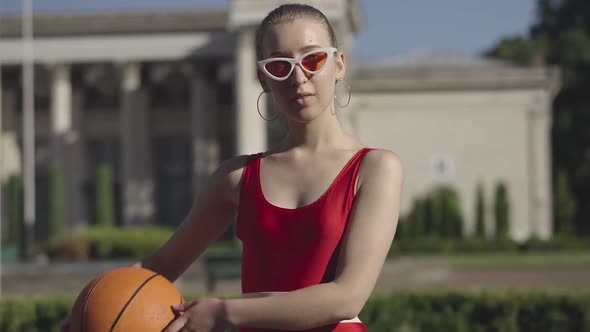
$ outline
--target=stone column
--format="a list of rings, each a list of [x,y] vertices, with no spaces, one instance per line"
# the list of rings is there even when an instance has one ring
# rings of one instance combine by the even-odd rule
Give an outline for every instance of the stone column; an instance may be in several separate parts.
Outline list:
[[[257,80],[256,67],[256,55],[254,39],[254,30],[250,28],[245,28],[237,31],[237,46],[235,51],[236,65],[236,92],[237,96],[236,100],[237,142],[236,146],[238,154],[247,154],[260,152],[265,150],[267,146],[266,131],[266,122],[258,115],[256,107],[257,97],[262,90]],[[264,98],[261,98],[259,105],[262,115],[266,113]]]
[[[2,133],[10,132],[14,132],[21,127],[18,125],[15,111],[16,113],[16,96],[15,89],[4,86],[2,89]]]
[[[10,176],[17,174],[22,171],[22,151],[18,143],[18,137],[20,130],[16,115],[16,94],[14,88],[2,87],[2,127],[0,131],[0,144],[2,144],[2,154],[0,157],[2,160],[2,169],[0,173],[0,184],[4,184],[8,180]],[[5,203],[7,198],[2,198]]]
[[[80,188],[79,184],[80,170],[77,164],[72,164],[75,160],[73,152],[74,145],[76,145],[77,137],[72,127],[72,89],[70,67],[68,64],[55,64],[49,67],[51,78],[50,130],[51,148],[51,164],[56,167],[62,172],[64,181],[63,185],[64,191],[64,197],[63,206],[65,214],[62,227],[74,226],[74,215],[77,213],[73,210],[80,202]],[[60,227],[60,229],[53,230],[51,236],[58,236],[65,230]]]
[[[20,127],[16,114],[16,93],[14,89],[6,87],[2,87],[2,118],[1,139],[4,145],[3,168],[4,175],[11,175],[21,171],[22,164],[20,147],[18,145],[18,135],[20,131]],[[0,180],[3,179],[1,174],[0,176]]]
[[[67,183],[68,193],[67,197],[69,202],[68,211],[73,228],[83,228],[89,226],[89,217],[83,189],[84,185],[85,168],[85,143],[83,133],[83,112],[82,93],[81,89],[72,88],[72,127],[70,132],[67,137],[67,141],[70,143],[68,151],[69,158],[68,163]]]
[[[125,63],[121,65],[122,79],[121,110],[121,114],[122,172],[123,224],[127,226],[136,226],[150,224],[153,220],[155,210],[154,201],[154,184],[152,174],[151,145],[148,128],[147,100],[145,91],[141,89],[141,68],[139,63]]]
[[[70,78],[70,67],[65,64],[58,64],[52,67],[51,104],[51,141],[53,162],[61,166],[63,166],[66,155],[67,142],[67,138],[72,126],[72,90]]]

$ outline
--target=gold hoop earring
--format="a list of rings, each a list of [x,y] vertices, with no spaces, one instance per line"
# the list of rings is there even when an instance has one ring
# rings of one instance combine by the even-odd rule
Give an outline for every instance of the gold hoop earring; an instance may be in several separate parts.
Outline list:
[[[260,117],[267,121],[271,121],[275,120],[278,116],[278,111],[275,111],[275,116],[269,119],[264,117],[261,112],[259,106],[259,101],[261,97],[267,91],[262,91],[259,95],[257,99],[257,105],[256,103],[258,113]]]
[[[349,82],[345,78],[341,78],[336,81],[336,86],[338,86],[338,82],[345,81],[348,91],[348,96],[346,104],[342,105],[338,100],[337,95],[337,93],[335,93],[334,97],[336,104],[337,104],[342,108],[344,108],[348,106],[350,102],[351,96],[351,88]]]

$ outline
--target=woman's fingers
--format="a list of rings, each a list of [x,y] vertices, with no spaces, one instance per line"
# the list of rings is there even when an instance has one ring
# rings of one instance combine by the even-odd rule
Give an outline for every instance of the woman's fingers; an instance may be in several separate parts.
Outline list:
[[[182,316],[180,316],[171,322],[163,332],[177,332],[181,330],[184,326],[186,323],[186,317]]]
[[[178,312],[183,312],[187,310],[191,307],[195,305],[198,302],[196,301],[189,301],[191,302],[186,302],[178,304],[172,305],[172,309]]]

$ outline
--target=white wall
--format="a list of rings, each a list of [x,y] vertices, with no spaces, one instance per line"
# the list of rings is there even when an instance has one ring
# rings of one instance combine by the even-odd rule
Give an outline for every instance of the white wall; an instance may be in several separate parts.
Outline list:
[[[470,232],[474,229],[476,186],[481,181],[484,185],[489,227],[493,221],[492,208],[495,186],[498,181],[503,181],[507,184],[511,207],[511,234],[516,239],[525,239],[533,231],[530,218],[531,189],[528,124],[530,111],[538,102],[536,98],[544,91],[536,90],[504,90],[467,92],[459,91],[388,93],[363,93],[355,95],[354,113],[356,135],[367,145],[391,150],[400,155],[405,167],[405,180],[402,207],[402,214],[407,213],[411,207],[413,199],[430,191],[436,184],[447,183],[457,189],[466,220],[466,230]],[[432,161],[437,155],[447,159],[454,168],[446,178],[435,177],[432,168]],[[545,204],[537,212],[536,218],[550,216],[550,204]],[[537,190],[549,190],[548,186],[538,185]],[[542,193],[543,198],[550,199],[549,193]],[[548,139],[539,144],[548,145]],[[548,179],[533,180],[543,181]]]

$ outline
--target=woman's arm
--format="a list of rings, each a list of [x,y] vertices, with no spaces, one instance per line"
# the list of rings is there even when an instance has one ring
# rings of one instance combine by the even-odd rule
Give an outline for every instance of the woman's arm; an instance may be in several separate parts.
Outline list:
[[[170,280],[175,281],[207,247],[211,242],[219,237],[227,228],[231,224],[238,205],[239,195],[239,186],[242,170],[248,156],[238,156],[224,162],[210,177],[206,186],[195,200],[191,209],[186,217],[170,239],[152,255],[134,265],[152,270],[161,274]]]
[[[232,326],[292,330],[306,329],[334,323],[357,316],[365,304],[375,285],[394,237],[399,214],[403,178],[401,161],[394,153],[383,150],[376,150],[368,153],[359,172],[359,186],[352,212],[353,216],[348,231],[344,236],[335,281],[312,286],[284,294],[269,297],[225,300],[223,303],[226,321]]]

